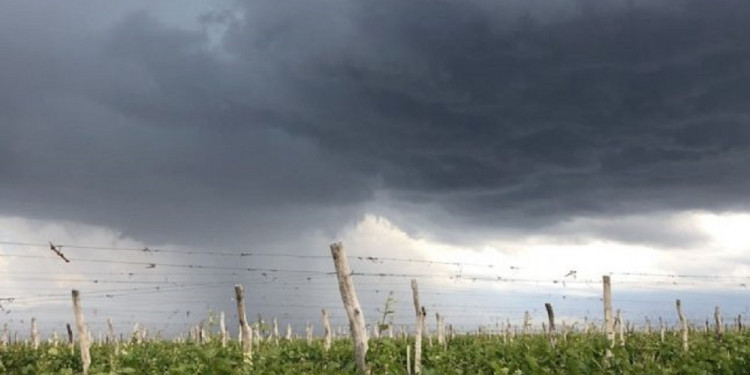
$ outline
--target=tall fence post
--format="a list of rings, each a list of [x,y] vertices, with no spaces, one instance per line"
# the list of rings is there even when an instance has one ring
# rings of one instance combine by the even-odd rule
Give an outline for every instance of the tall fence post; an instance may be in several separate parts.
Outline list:
[[[252,336],[250,328],[247,321],[244,300],[244,290],[242,285],[238,284],[234,286],[237,306],[239,325],[239,330],[241,334],[241,340],[244,358],[247,362],[252,359]]]
[[[683,348],[687,352],[689,348],[688,335],[688,324],[686,318],[685,318],[681,308],[681,303],[680,299],[676,299],[676,307],[678,315],[681,325]]]
[[[331,346],[332,336],[332,332],[328,313],[326,309],[322,309],[322,318],[324,329],[324,350],[327,351],[329,350]]]
[[[724,330],[724,325],[719,306],[716,306],[714,315],[716,327],[716,336],[718,341],[720,342],[723,340]]]
[[[605,355],[607,357],[611,357],[612,353],[611,348],[613,348],[615,343],[614,318],[612,308],[611,279],[609,275],[605,275],[602,277],[603,289],[604,319],[604,326],[605,332],[609,345]]]
[[[335,243],[330,245],[331,252],[337,275],[341,297],[350,323],[350,331],[354,344],[356,365],[360,374],[369,374],[369,370],[366,362],[366,355],[368,348],[366,325],[364,315],[358,300],[345,251],[341,243]]]
[[[414,366],[413,374],[417,375],[421,373],[421,365],[422,333],[424,316],[419,299],[418,287],[416,279],[411,279],[411,285],[416,316],[415,335]]]
[[[89,337],[85,323],[80,299],[79,290],[72,290],[72,298],[77,330],[78,332],[78,338],[81,355],[83,375],[88,375],[91,362],[89,347]]]

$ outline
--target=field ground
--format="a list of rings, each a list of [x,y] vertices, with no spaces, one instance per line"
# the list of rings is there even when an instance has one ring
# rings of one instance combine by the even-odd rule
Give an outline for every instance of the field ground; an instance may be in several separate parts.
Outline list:
[[[750,374],[750,332],[734,332],[725,333],[721,342],[712,334],[691,331],[689,352],[683,351],[680,332],[667,332],[663,343],[658,333],[649,334],[638,332],[627,333],[624,346],[616,345],[609,360],[605,358],[607,340],[601,333],[572,333],[557,336],[554,348],[547,337],[539,334],[509,338],[499,336],[457,335],[443,349],[424,340],[422,374],[702,374]],[[265,341],[255,345],[251,364],[245,362],[238,341],[231,341],[224,349],[216,338],[207,343],[155,341],[141,343],[95,344],[91,346],[92,364],[90,374],[292,374],[297,375],[356,374],[350,340],[336,340],[329,351],[325,352],[321,339],[309,344],[304,340]],[[0,374],[80,374],[81,362],[78,350],[63,344],[54,345],[48,342],[34,350],[29,344],[17,343],[0,348]],[[383,338],[371,341],[367,359],[373,374],[407,374],[407,340]]]

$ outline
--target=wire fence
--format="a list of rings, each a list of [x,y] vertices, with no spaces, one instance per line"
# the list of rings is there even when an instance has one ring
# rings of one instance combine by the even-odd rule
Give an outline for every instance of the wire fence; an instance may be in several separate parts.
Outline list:
[[[277,317],[296,327],[318,319],[320,308],[328,308],[333,321],[343,322],[344,316],[331,257],[302,251],[281,253],[234,249],[212,250],[140,248],[16,241],[0,241],[0,262],[5,269],[0,284],[0,315],[11,325],[23,326],[31,316],[46,317],[48,327],[70,322],[70,289],[81,289],[87,313],[95,318],[88,324],[101,325],[104,317],[111,317],[121,325],[140,323],[179,333],[216,311],[226,311],[232,316],[232,286],[243,283],[248,291],[248,309],[262,320]],[[614,301],[626,316],[639,321],[663,316],[673,322],[673,299],[683,297],[690,319],[700,321],[711,314],[714,305],[722,305],[727,314],[747,315],[750,276],[739,275],[592,270],[580,269],[543,277],[516,265],[455,262],[417,258],[381,257],[374,254],[350,254],[354,280],[367,317],[372,321],[382,318],[386,302],[391,298],[396,315],[389,317],[393,324],[410,324],[413,316],[409,278],[420,281],[420,293],[427,309],[452,319],[458,327],[472,327],[505,321],[519,322],[527,310],[538,322],[543,321],[545,302],[552,302],[561,317],[573,322],[587,318],[594,322],[601,317],[601,275],[613,276],[615,289]]]

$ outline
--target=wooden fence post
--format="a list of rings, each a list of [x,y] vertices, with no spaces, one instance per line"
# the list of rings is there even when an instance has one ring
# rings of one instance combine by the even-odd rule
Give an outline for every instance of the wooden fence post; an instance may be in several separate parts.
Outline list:
[[[524,314],[522,332],[524,336],[529,334],[530,323],[531,319],[530,313],[527,311],[525,311]]]
[[[556,342],[555,336],[556,334],[555,323],[554,312],[551,303],[545,303],[545,308],[547,312],[549,324],[549,331],[548,329],[550,342],[552,346],[555,346]]]
[[[115,339],[114,329],[113,325],[112,320],[111,318],[107,318],[107,331],[106,340],[105,340],[107,344],[111,344],[114,343]]]
[[[311,345],[313,340],[313,324],[308,321],[306,324],[306,341],[307,345]]]
[[[515,334],[512,328],[512,326],[509,319],[508,319],[506,323],[506,328],[505,333],[506,331],[506,336],[508,337],[508,341],[512,343],[514,339]]]
[[[68,345],[71,350],[72,351],[74,344],[74,338],[72,329],[70,324],[68,323],[66,323],[66,328],[68,340]]]
[[[226,326],[225,315],[224,311],[220,311],[220,317],[219,321],[221,337],[221,345],[223,348],[226,347],[228,340],[228,334]]]
[[[86,327],[78,290],[72,290],[72,299],[78,334],[78,338],[82,362],[82,370],[84,375],[88,375],[91,362],[89,347],[89,338]]]
[[[721,315],[720,308],[719,306],[716,306],[714,315],[716,327],[716,333],[717,339],[720,343],[723,340],[724,328],[723,320]]]
[[[341,297],[350,323],[350,332],[354,343],[355,359],[356,365],[360,374],[369,374],[369,370],[366,361],[366,354],[368,350],[368,345],[365,318],[357,297],[348,262],[345,251],[341,243],[335,243],[330,245],[331,252],[337,275]]]
[[[252,336],[250,328],[246,318],[246,313],[244,301],[244,290],[242,285],[238,284],[234,286],[238,314],[239,326],[239,330],[241,334],[241,340],[244,357],[246,361],[250,361],[252,358]]]
[[[408,375],[412,375],[411,356],[411,347],[408,343],[408,339],[407,341],[406,350],[406,359],[407,373]]]
[[[660,329],[660,342],[664,343],[665,337],[666,326],[661,316],[658,317]]]
[[[445,338],[444,325],[443,318],[438,312],[434,315],[436,316],[437,332],[437,337],[438,345],[445,349]]]
[[[681,325],[683,348],[687,352],[689,348],[688,335],[688,324],[685,318],[681,308],[681,303],[680,299],[676,299],[676,307],[678,315]]]
[[[742,315],[740,314],[738,314],[737,319],[737,326],[738,332],[742,333],[743,331]]]
[[[625,335],[624,337],[625,329],[625,325],[622,319],[621,310],[617,308],[616,319],[616,320],[618,324],[619,342],[620,346],[624,346],[625,344]]]
[[[423,336],[427,338],[429,347],[432,347],[432,336],[429,329],[429,326],[427,318],[427,313],[426,309],[423,305],[422,308],[422,313],[423,317],[422,321],[423,325]]]
[[[35,350],[39,348],[39,335],[38,330],[37,321],[35,317],[31,317],[31,337],[32,345]]]
[[[277,346],[279,342],[279,334],[278,321],[277,317],[274,317],[273,320],[273,332],[274,342]]]
[[[411,279],[411,286],[413,294],[413,299],[416,317],[415,334],[414,366],[413,374],[417,375],[421,373],[421,359],[422,333],[424,316],[421,307],[419,299],[418,287],[416,279]]]
[[[612,308],[611,279],[609,275],[605,275],[602,277],[603,287],[604,320],[605,333],[609,343],[609,347],[606,352],[605,357],[611,357],[612,355],[611,347],[612,349],[615,343],[614,320]]]
[[[332,332],[328,313],[326,309],[322,309],[322,318],[324,329],[324,350],[327,351],[329,350],[331,346],[332,336]]]

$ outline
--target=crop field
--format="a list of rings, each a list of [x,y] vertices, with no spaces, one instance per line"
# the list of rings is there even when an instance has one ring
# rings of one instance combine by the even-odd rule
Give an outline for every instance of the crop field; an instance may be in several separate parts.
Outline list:
[[[719,342],[713,333],[697,332],[691,335],[689,351],[684,351],[679,333],[667,331],[662,342],[659,332],[629,332],[624,335],[624,344],[615,344],[610,358],[605,357],[609,343],[602,333],[558,332],[554,346],[547,335],[535,334],[507,336],[495,335],[458,335],[447,341],[445,347],[425,342],[421,374],[745,374],[750,373],[750,334],[735,331],[727,332]],[[224,347],[217,337],[208,338],[202,343],[195,341],[178,342],[161,340],[142,342],[103,343],[91,345],[91,374],[357,374],[352,346],[348,339],[335,339],[329,350],[325,350],[323,340],[317,339],[309,343],[303,339],[286,340],[262,339],[256,341],[252,359],[245,359],[239,341],[231,340]],[[45,342],[36,349],[25,343],[11,344],[0,350],[0,374],[79,374],[82,365],[79,350],[62,343]],[[371,339],[367,359],[372,374],[407,374],[407,345],[414,346],[413,338],[389,338]]]

